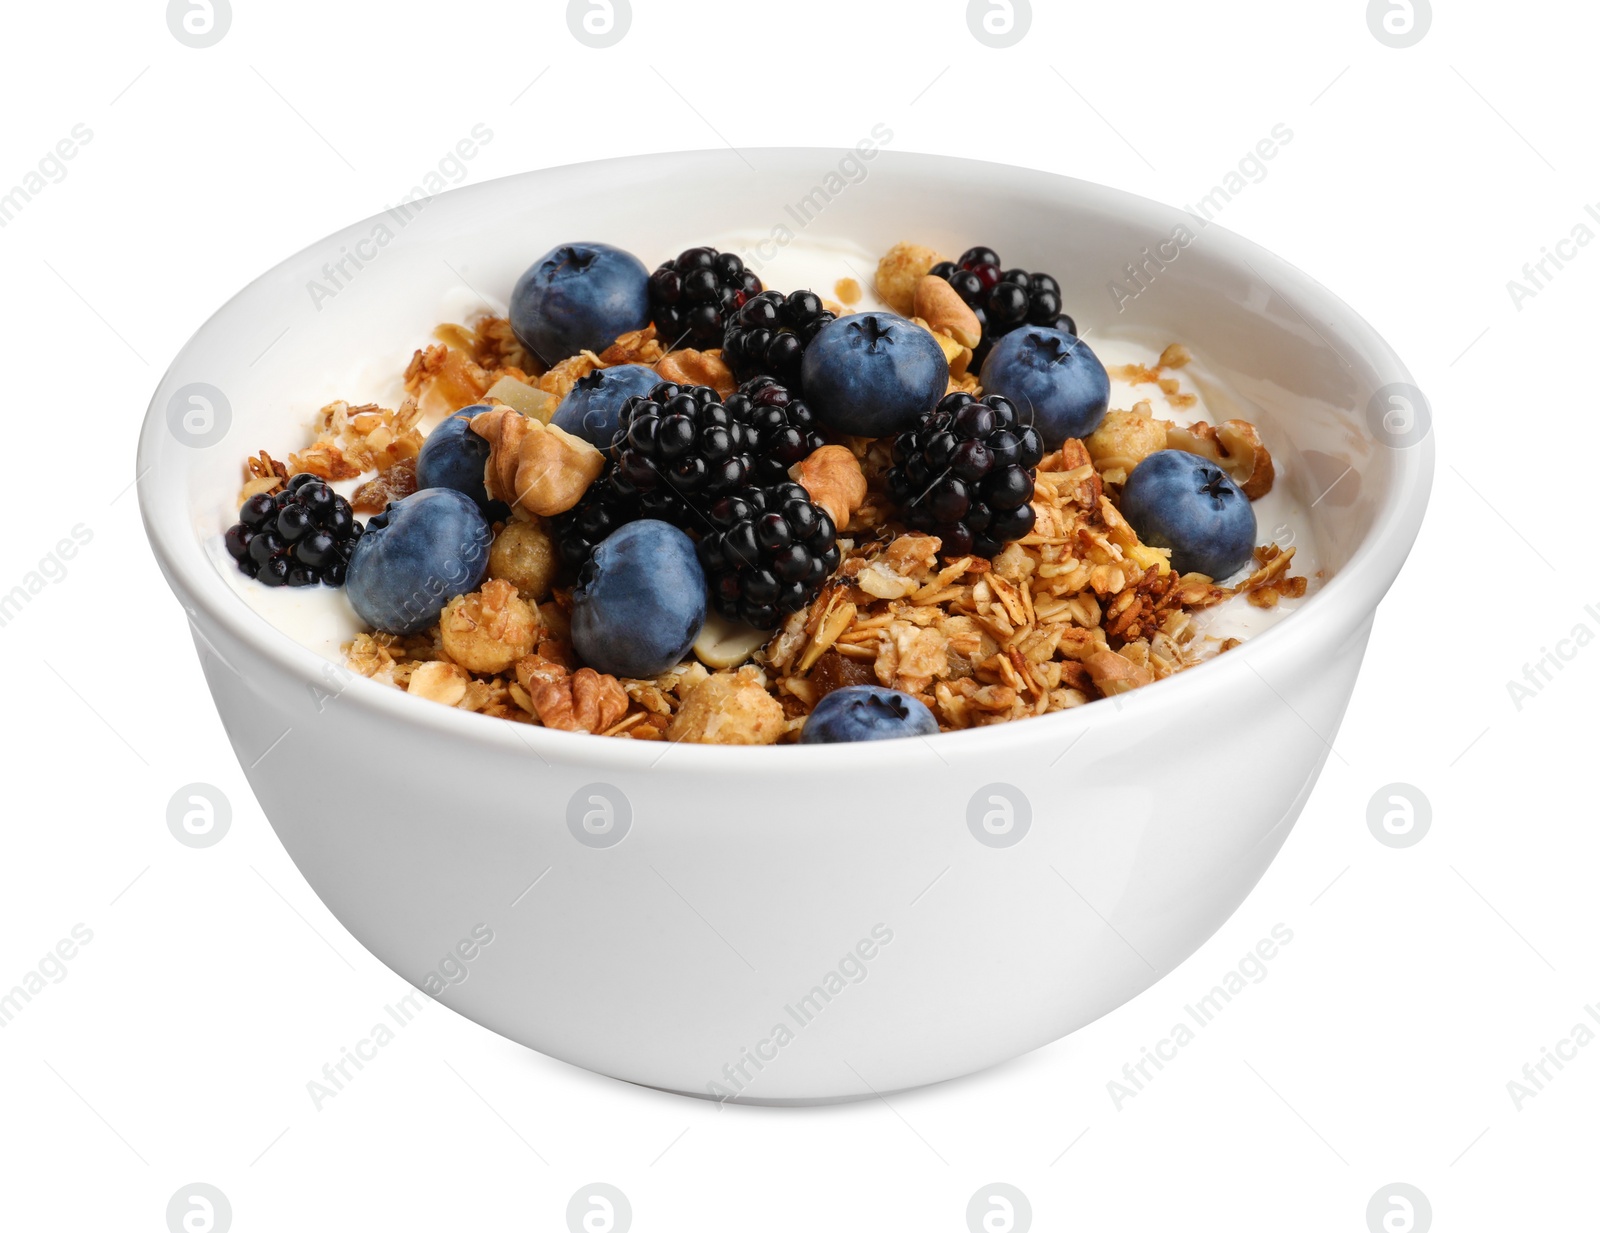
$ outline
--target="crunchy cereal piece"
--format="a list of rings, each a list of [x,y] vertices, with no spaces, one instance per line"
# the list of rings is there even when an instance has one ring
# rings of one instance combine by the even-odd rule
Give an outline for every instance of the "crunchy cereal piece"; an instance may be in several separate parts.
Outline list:
[[[415,459],[405,459],[385,469],[356,489],[350,499],[352,509],[358,513],[378,513],[390,502],[403,499],[417,490]]]
[[[912,323],[929,332],[942,350],[949,372],[951,388],[962,385],[970,380],[973,389],[977,388],[977,377],[967,372],[973,356],[971,348],[965,345],[949,334],[935,329],[919,315],[911,318]]]
[[[1122,483],[1142,459],[1166,448],[1170,422],[1152,417],[1149,401],[1139,401],[1131,411],[1109,410],[1100,425],[1083,443],[1105,482]]]
[[[722,616],[714,611],[708,613],[699,635],[692,646],[693,653],[700,662],[713,669],[724,669],[738,666],[748,661],[772,636],[770,631],[760,630]]]
[[[684,349],[670,352],[655,363],[654,367],[663,380],[681,384],[711,386],[724,398],[730,397],[736,390],[738,385],[719,349],[703,351]]]
[[[550,420],[557,406],[557,400],[538,387],[507,373],[494,382],[485,393],[484,400],[504,404],[524,415],[546,422]]]
[[[406,686],[407,692],[449,706],[455,706],[461,703],[466,696],[470,679],[466,670],[456,664],[441,659],[417,665],[411,673]]]
[[[848,277],[837,279],[834,288],[835,298],[845,307],[853,306],[862,299],[862,288],[855,278]]]
[[[1243,420],[1232,419],[1215,426],[1201,422],[1182,428],[1169,426],[1165,448],[1179,449],[1205,457],[1221,466],[1239,486],[1246,497],[1255,500],[1270,491],[1275,478],[1275,468],[1255,426]]]
[[[517,682],[532,704],[534,711],[544,726],[565,731],[604,732],[618,722],[628,710],[628,695],[615,677],[599,674],[587,667],[569,674],[566,668],[535,654],[517,661],[515,667]]]
[[[435,345],[416,351],[404,375],[406,389],[422,409],[424,416],[442,418],[480,400],[491,384],[489,374],[464,351],[444,345]]]
[[[652,365],[659,361],[666,352],[657,337],[656,328],[653,323],[643,329],[622,335],[599,355],[600,365],[606,367],[634,363]]]
[[[416,400],[408,398],[398,410],[387,410],[370,403],[354,407],[340,400],[321,408],[317,421],[318,435],[312,446],[302,453],[289,455],[290,472],[307,471],[327,480],[352,479],[368,471],[383,470],[403,460],[416,457],[424,441],[419,422],[423,415]]]
[[[496,535],[490,550],[489,573],[492,578],[502,579],[514,585],[522,599],[531,603],[540,603],[549,598],[553,582],[559,572],[560,560],[557,546],[542,522],[514,518]]]
[[[836,528],[842,533],[854,511],[863,503],[867,490],[867,482],[855,455],[846,447],[839,445],[823,445],[789,469],[790,477],[805,488],[813,501],[828,512]]]
[[[946,280],[935,275],[926,274],[915,283],[913,298],[913,314],[924,321],[933,333],[946,335],[966,348],[976,348],[981,341],[982,327],[974,312]]]
[[[284,464],[274,459],[263,449],[255,458],[247,458],[245,462],[246,480],[240,491],[237,504],[242,506],[250,497],[263,493],[275,493],[284,483],[288,476],[288,471]]]
[[[735,673],[716,673],[689,691],[667,731],[667,740],[704,744],[737,745],[765,745],[775,743],[786,729],[783,706],[768,692],[755,671],[747,668]]]
[[[880,633],[878,652],[874,665],[874,672],[880,684],[916,694],[925,692],[934,679],[948,677],[951,672],[945,635],[935,627],[921,628],[907,621],[895,621]]]
[[[1154,678],[1148,668],[1137,666],[1122,654],[1109,650],[1102,650],[1091,655],[1083,662],[1095,686],[1107,697],[1128,692],[1133,689],[1150,683]]]
[[[457,596],[446,605],[440,616],[440,630],[444,651],[457,663],[472,672],[488,674],[503,672],[532,651],[539,628],[538,616],[532,607],[518,595],[515,587],[502,579],[489,579],[480,591]]]
[[[477,413],[471,421],[472,431],[490,442],[491,450],[485,476],[489,496],[544,518],[572,509],[604,468],[604,455],[590,443],[553,425],[547,425],[503,407]]]
[[[576,382],[596,369],[606,367],[593,352],[585,351],[577,355],[561,360],[537,380],[538,388],[559,402],[572,389]]]
[[[913,314],[916,286],[943,257],[933,249],[908,243],[899,243],[892,247],[878,263],[875,276],[875,287],[880,298],[895,312],[908,317]]]
[[[1157,364],[1158,368],[1176,369],[1183,367],[1192,361],[1192,356],[1188,349],[1180,343],[1171,343],[1163,350]]]

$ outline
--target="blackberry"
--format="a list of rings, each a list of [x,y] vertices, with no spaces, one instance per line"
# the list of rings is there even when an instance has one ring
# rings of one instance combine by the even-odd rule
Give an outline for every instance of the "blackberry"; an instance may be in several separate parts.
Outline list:
[[[318,477],[300,472],[275,494],[258,494],[248,499],[240,509],[240,520],[225,532],[225,547],[242,572],[268,586],[308,586],[319,582],[338,587],[344,583],[350,553],[364,529],[355,519],[349,502]]]
[[[995,557],[1006,543],[1021,538],[1033,528],[1035,516],[1030,504],[1036,468],[1045,451],[1035,428],[1020,425],[1014,405],[1001,395],[990,395],[979,401],[965,393],[949,394],[893,442],[893,463],[885,479],[889,496],[899,506],[909,528],[941,537],[943,555]]]
[[[802,485],[782,482],[767,488],[746,488],[719,498],[708,510],[711,529],[699,540],[698,552],[708,580],[711,602],[718,612],[761,629],[774,629],[786,616],[808,605],[841,562],[834,524],[827,512],[812,502]]]
[[[716,496],[747,484],[754,464],[752,454],[758,440],[755,430],[732,414],[713,388],[662,382],[647,395],[629,398],[619,414],[619,429],[613,441],[615,468],[610,481],[620,495],[637,499],[641,517],[659,518],[687,528],[700,518],[694,511],[705,508]]]
[[[929,272],[946,280],[976,314],[984,331],[979,346],[974,349],[973,366],[980,366],[996,339],[1025,324],[1049,326],[1077,335],[1074,320],[1063,312],[1060,285],[1051,275],[1015,268],[1002,271],[1000,259],[994,250],[981,246],[968,249],[957,262],[940,262]]]
[[[574,508],[551,519],[551,529],[564,562],[574,570],[580,569],[588,560],[597,546],[617,529],[641,516],[637,496],[623,494],[613,482],[615,465],[609,466],[590,486]]]
[[[770,486],[787,480],[789,469],[825,443],[817,421],[808,405],[771,376],[760,376],[746,382],[725,404],[730,414],[754,431],[752,481],[759,486]]]
[[[820,297],[810,290],[797,290],[786,295],[775,291],[765,291],[752,298],[739,309],[725,332],[722,343],[723,358],[741,383],[762,375],[771,376],[788,389],[800,390],[801,357],[805,348],[825,324],[836,316],[824,308]]]
[[[649,278],[650,313],[662,345],[669,350],[685,347],[709,349],[720,345],[728,320],[748,299],[762,291],[762,281],[736,255],[709,247],[694,247],[659,266]]]

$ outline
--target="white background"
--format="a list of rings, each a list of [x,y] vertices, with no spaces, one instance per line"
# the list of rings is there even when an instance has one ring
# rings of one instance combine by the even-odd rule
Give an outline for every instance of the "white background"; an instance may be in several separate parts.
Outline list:
[[[1600,202],[1593,124],[1594,15],[1570,6],[1443,5],[1414,47],[1385,47],[1358,2],[1036,4],[1029,34],[1007,51],[979,44],[958,1],[636,2],[628,36],[606,51],[578,44],[558,3],[235,3],[229,32],[208,50],[183,46],[150,1],[8,8],[0,190],[20,181],[78,123],[93,133],[66,171],[0,229],[9,420],[0,591],[11,588],[81,522],[93,539],[0,635],[10,727],[0,910],[0,990],[22,979],[79,922],[94,938],[0,1034],[5,1227],[163,1230],[169,1196],[199,1180],[229,1196],[235,1229],[563,1229],[568,1196],[597,1179],[627,1192],[637,1229],[961,1229],[974,1190],[1004,1180],[1030,1196],[1036,1228],[1367,1230],[1368,1199],[1397,1180],[1422,1189],[1439,1230],[1590,1227],[1600,1048],[1584,1048],[1519,1112],[1506,1086],[1600,1001],[1594,906],[1593,692],[1600,651],[1584,649],[1519,710],[1506,684],[1580,623],[1600,632],[1600,585],[1592,568],[1597,246],[1518,306],[1505,285]],[[479,122],[494,133],[462,182],[596,157],[727,144],[851,145],[881,121],[899,150],[952,152],[1068,173],[1182,205],[1197,200],[1280,122],[1295,138],[1221,218],[1300,266],[1362,311],[1405,357],[1433,405],[1441,459],[1428,524],[1378,620],[1362,679],[1321,781],[1281,855],[1243,907],[1191,960],[1136,1000],[1072,1037],[992,1072],[891,1100],[804,1111],[722,1109],[605,1080],[526,1051],[434,1005],[319,1112],[305,1085],[406,989],[337,924],[299,878],[252,799],[211,707],[184,625],[147,551],[129,485],[143,406],[170,356],[225,297],[294,249],[397,200]],[[1119,1111],[1106,1085],[1280,921],[1294,939],[1223,1015]],[[193,780],[216,784],[233,802],[232,830],[214,848],[190,850],[167,832],[167,800]],[[1431,801],[1431,831],[1404,851],[1380,845],[1366,826],[1369,798],[1400,781]],[[1193,794],[1225,794],[1252,769],[1243,751]]]

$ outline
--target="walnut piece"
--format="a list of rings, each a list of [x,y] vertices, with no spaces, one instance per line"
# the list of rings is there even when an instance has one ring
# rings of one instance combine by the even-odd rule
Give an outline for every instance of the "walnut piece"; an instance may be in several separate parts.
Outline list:
[[[1269,493],[1275,478],[1275,469],[1271,457],[1254,425],[1242,420],[1232,419],[1215,426],[1202,422],[1183,428],[1169,426],[1165,447],[1182,450],[1205,457],[1221,466],[1239,486],[1247,498],[1254,500]]]
[[[765,745],[775,743],[785,730],[786,722],[782,705],[769,693],[755,672],[746,668],[737,673],[719,673],[709,677],[689,691],[667,731],[667,740],[704,744],[737,745]]]
[[[490,442],[491,451],[484,475],[489,496],[544,518],[572,509],[604,468],[604,455],[590,443],[555,426],[532,419],[507,408],[498,408],[476,414],[471,421],[472,431]]]
[[[813,501],[828,512],[836,528],[842,532],[856,509],[860,507],[866,495],[867,483],[859,462],[851,450],[841,445],[823,445],[789,469],[790,477],[805,488]]]
[[[967,348],[976,348],[981,340],[982,327],[973,311],[946,280],[928,273],[918,281],[914,289],[913,310],[915,316],[924,320],[935,334],[943,333]]]
[[[532,651],[539,628],[539,616],[508,581],[491,578],[480,591],[457,596],[446,605],[440,616],[440,632],[443,649],[454,661],[471,672],[490,674],[503,672]]]
[[[875,276],[875,286],[879,296],[895,312],[908,317],[913,315],[916,289],[919,282],[943,257],[933,249],[909,243],[899,243],[892,247],[878,263]]]
[[[489,573],[491,577],[504,580],[515,586],[521,598],[532,603],[539,603],[549,598],[552,585],[560,567],[560,559],[556,543],[541,522],[515,519],[507,523],[495,538],[490,550]]]
[[[618,722],[628,710],[628,695],[615,677],[600,674],[587,667],[569,674],[565,667],[537,655],[529,655],[515,664],[517,681],[532,703],[535,712],[544,726],[562,731],[604,732]]]

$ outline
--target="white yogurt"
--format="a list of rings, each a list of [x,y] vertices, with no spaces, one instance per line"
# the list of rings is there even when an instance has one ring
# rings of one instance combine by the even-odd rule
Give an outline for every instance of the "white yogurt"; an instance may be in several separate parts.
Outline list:
[[[228,555],[219,533],[205,545],[216,567],[246,603],[278,629],[332,662],[343,664],[342,646],[363,630],[341,587],[267,588],[240,573]],[[833,300],[839,279],[855,279],[861,298],[846,308],[852,312],[884,307],[871,288],[878,257],[850,245],[795,242],[759,264],[750,262],[767,286],[781,288],[808,287]],[[1319,566],[1307,513],[1289,493],[1291,473],[1286,451],[1268,439],[1278,477],[1271,492],[1254,503],[1260,543],[1292,541],[1298,548],[1291,571],[1316,583]],[[1196,377],[1215,387],[1199,356],[1187,367],[1162,373],[1178,379],[1180,391],[1198,399],[1191,407],[1172,407],[1158,386],[1112,379],[1111,408],[1127,410],[1140,400],[1150,400],[1154,415],[1184,425],[1203,421],[1214,423]],[[1302,601],[1282,600],[1272,609],[1255,608],[1240,597],[1198,615],[1201,637],[1216,641],[1253,636],[1292,613]],[[368,402],[394,407],[404,395],[398,372],[374,364],[341,396],[353,405]],[[1120,339],[1095,336],[1090,343],[1108,370],[1130,364],[1155,365],[1160,349]],[[470,288],[463,286],[447,290],[438,307],[438,321],[460,321],[486,307],[503,312],[501,304],[488,305]],[[307,406],[303,423],[288,426],[272,455],[283,457],[310,444],[310,425],[320,407]],[[750,255],[768,237],[733,233],[710,242],[721,248]],[[347,497],[361,481],[351,481],[334,486]],[[236,519],[236,510],[229,509],[223,525]]]

